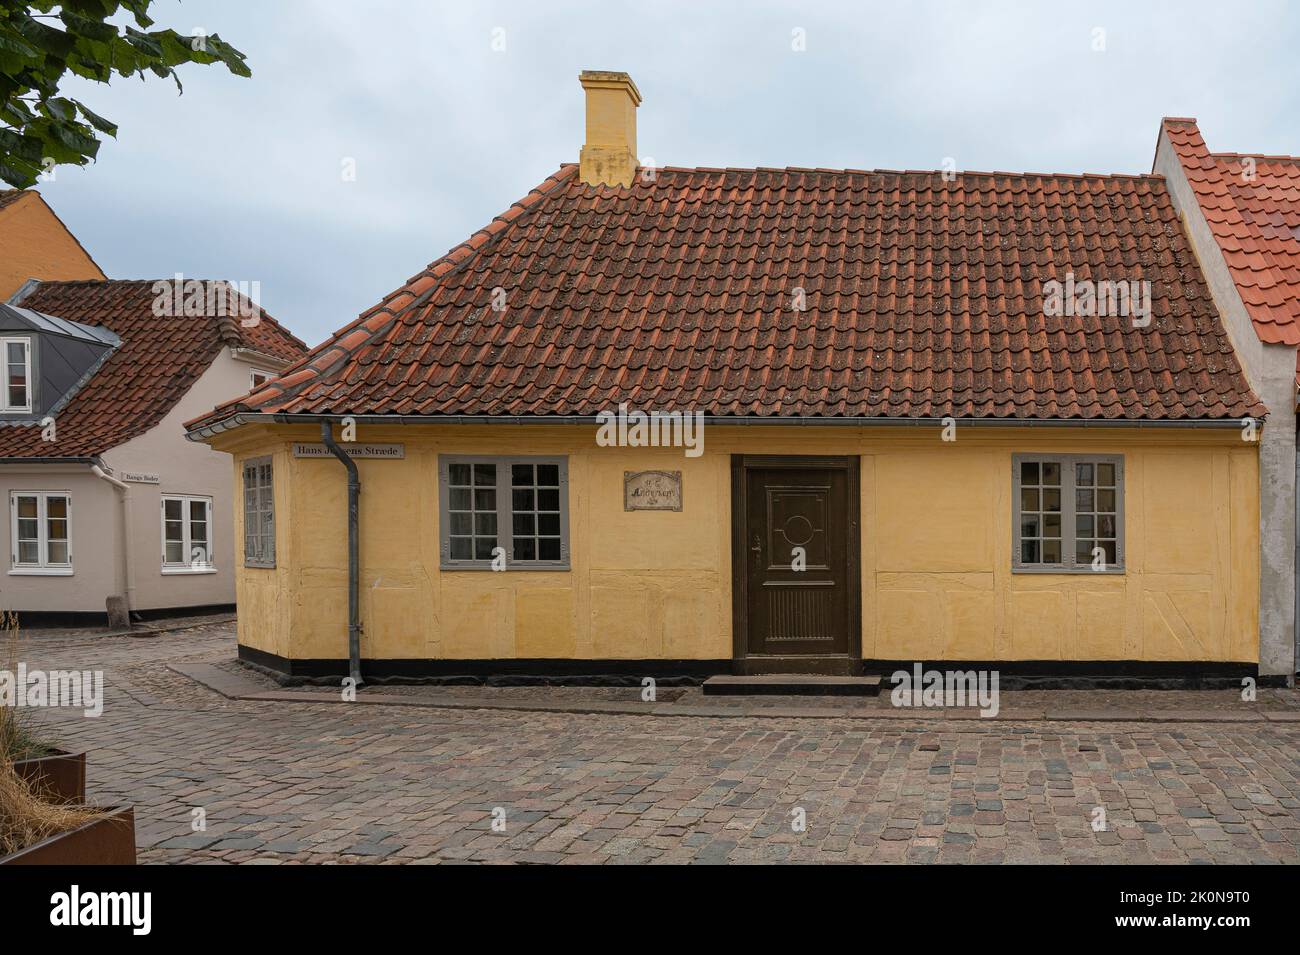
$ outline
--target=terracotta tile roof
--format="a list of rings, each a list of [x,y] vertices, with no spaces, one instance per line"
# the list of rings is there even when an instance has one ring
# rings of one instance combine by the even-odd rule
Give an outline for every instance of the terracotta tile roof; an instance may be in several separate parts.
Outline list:
[[[56,442],[42,441],[39,424],[0,426],[0,457],[94,457],[155,426],[187,392],[224,346],[243,347],[290,361],[306,353],[306,346],[262,311],[257,325],[245,328],[237,314],[217,318],[154,314],[154,280],[44,281],[19,301],[23,308],[113,331],[123,342],[56,416]]]
[[[1300,157],[1210,153],[1194,119],[1164,119],[1164,128],[1213,233],[1260,339],[1269,343],[1300,344]]]
[[[495,415],[594,415],[623,401],[642,410],[694,410],[720,416],[820,416],[1177,419],[1229,418],[1264,412],[1245,381],[1161,177],[965,173],[948,183],[940,173],[801,169],[664,169],[626,189],[587,186],[568,164],[497,219],[347,326],[274,382],[189,424],[204,427],[241,411],[314,414]],[[1077,279],[1152,281],[1152,322],[1140,330],[1127,318],[1044,317],[1042,283],[1072,271]],[[492,310],[494,288],[504,297],[505,311]],[[806,311],[791,308],[803,288]]]

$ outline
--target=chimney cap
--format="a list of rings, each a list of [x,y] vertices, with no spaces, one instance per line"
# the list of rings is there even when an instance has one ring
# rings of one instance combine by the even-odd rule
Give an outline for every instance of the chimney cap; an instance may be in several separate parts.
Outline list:
[[[632,100],[633,104],[639,106],[642,100],[640,92],[628,73],[619,71],[584,70],[580,73],[579,80],[584,89],[624,89]]]

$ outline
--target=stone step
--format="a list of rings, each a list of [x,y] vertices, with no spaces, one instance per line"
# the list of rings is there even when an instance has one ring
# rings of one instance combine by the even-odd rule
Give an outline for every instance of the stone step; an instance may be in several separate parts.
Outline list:
[[[735,675],[717,675],[709,678],[703,683],[702,690],[705,695],[782,695],[835,696],[874,696],[878,694],[881,686],[881,677],[877,675],[857,676],[837,676],[793,673],[789,674]]]

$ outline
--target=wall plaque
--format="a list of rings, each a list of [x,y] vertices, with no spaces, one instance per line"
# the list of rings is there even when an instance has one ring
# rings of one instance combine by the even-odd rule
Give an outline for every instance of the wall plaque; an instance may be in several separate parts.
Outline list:
[[[624,482],[624,511],[645,510],[659,510],[682,511],[682,471],[625,471]]]

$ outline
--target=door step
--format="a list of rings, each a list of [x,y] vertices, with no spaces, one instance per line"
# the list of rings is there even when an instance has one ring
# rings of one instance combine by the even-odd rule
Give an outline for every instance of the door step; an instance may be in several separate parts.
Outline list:
[[[839,676],[791,673],[786,674],[738,675],[717,675],[709,678],[703,683],[702,690],[705,695],[784,695],[835,696],[876,696],[879,692],[882,678],[878,675],[856,676]]]

